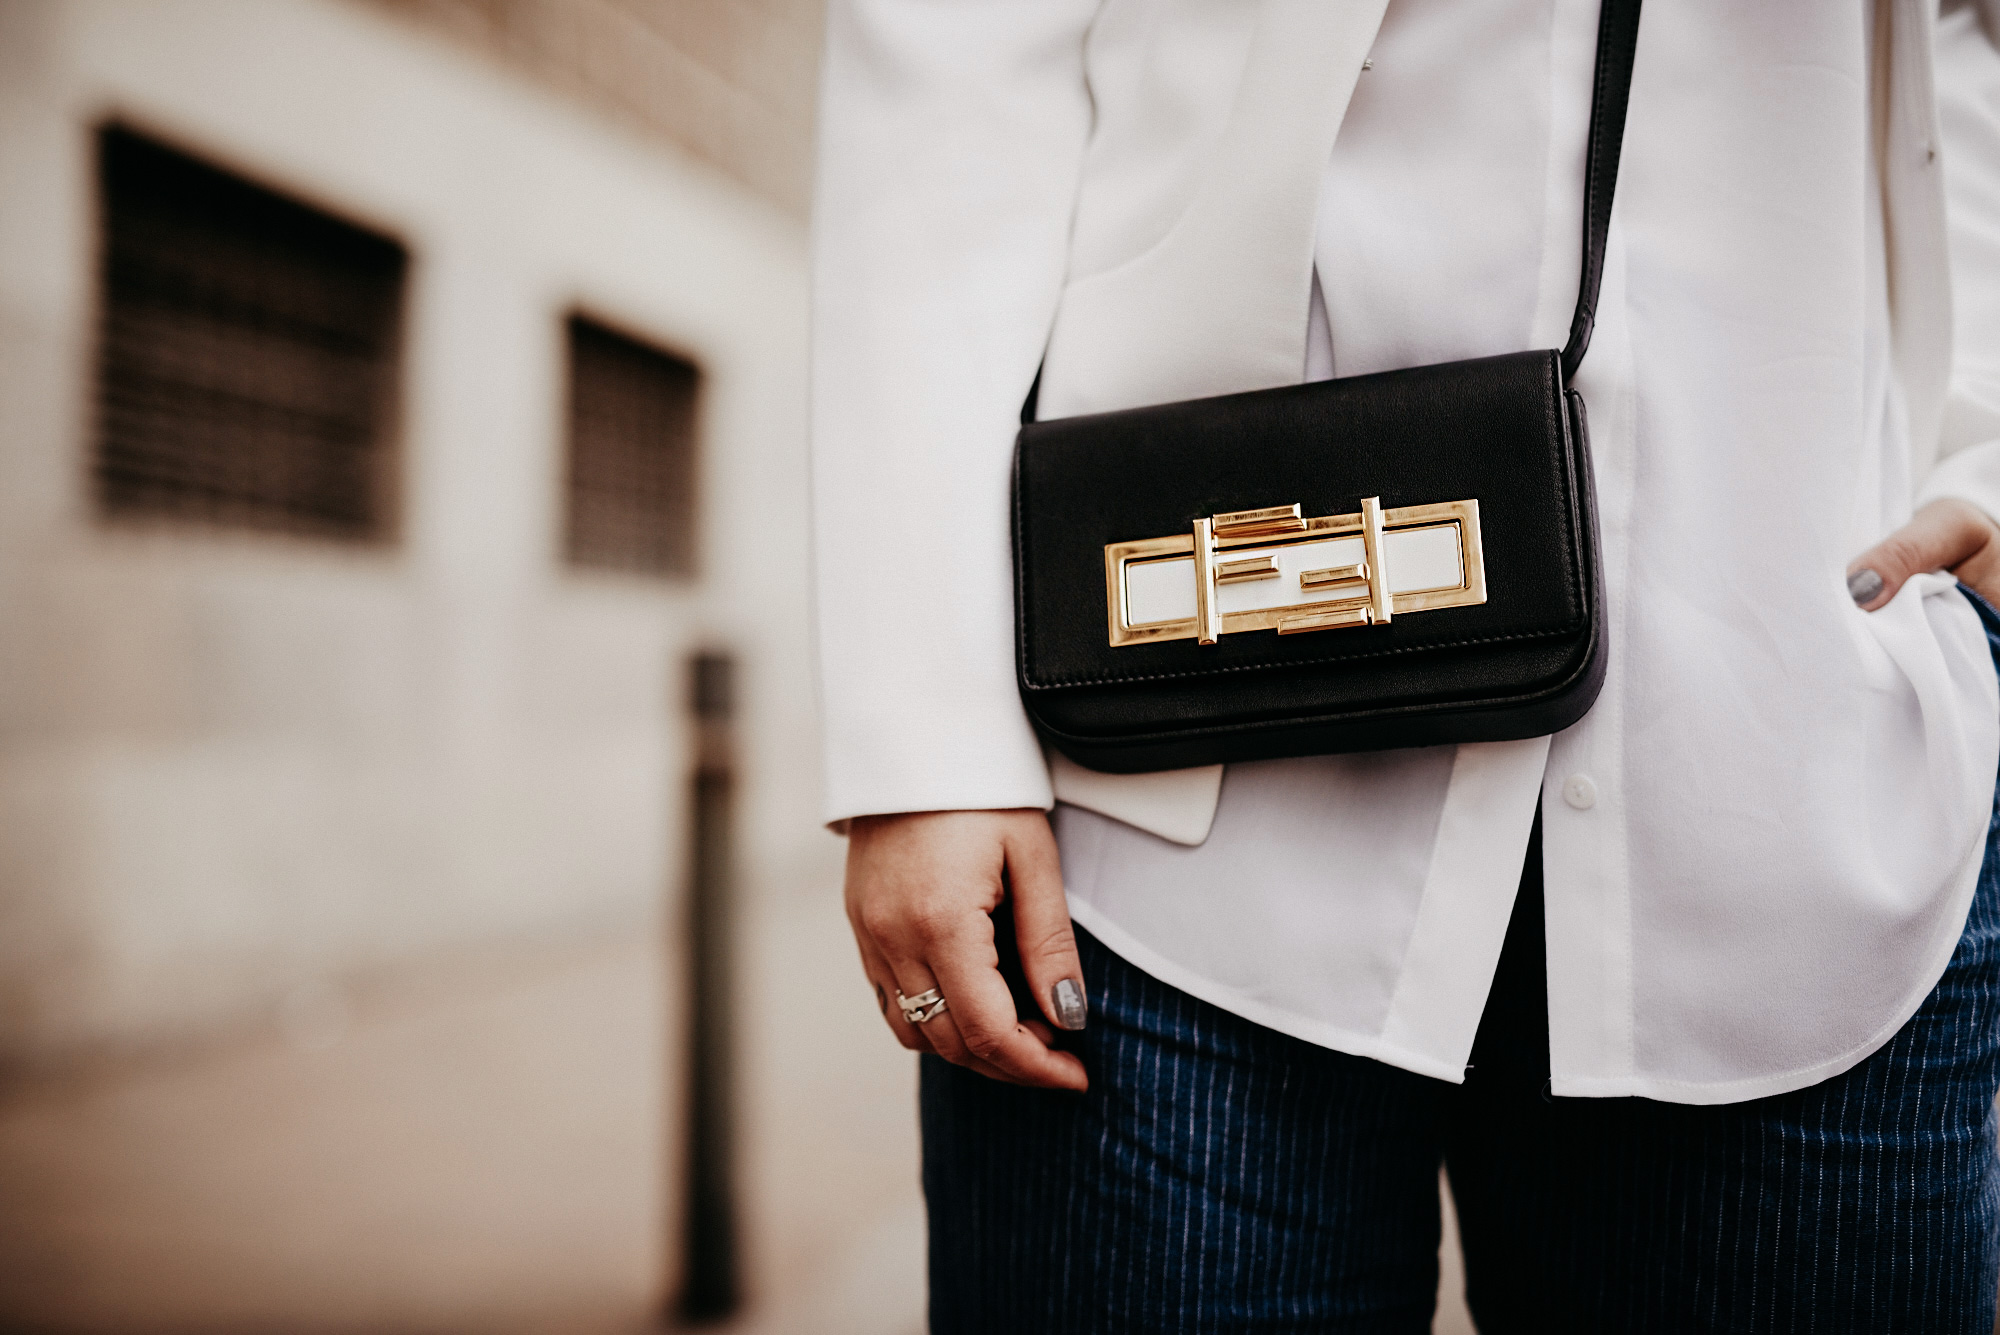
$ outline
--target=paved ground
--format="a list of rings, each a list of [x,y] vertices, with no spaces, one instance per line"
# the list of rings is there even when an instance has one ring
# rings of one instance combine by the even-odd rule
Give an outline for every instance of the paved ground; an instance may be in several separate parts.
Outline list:
[[[44,1080],[0,1093],[0,1328],[68,1332],[440,1332],[598,1335],[647,1329],[659,1307],[677,1171],[660,1052],[679,1022],[660,952],[643,939],[443,963],[348,994],[300,995],[272,1029],[201,1053]],[[735,1329],[746,1335],[914,1335],[922,1330],[923,1219],[916,1185],[912,1064],[879,1030],[872,1006],[854,981],[837,904],[831,895],[802,897],[753,924],[749,994],[767,999],[746,1013],[745,1195],[757,1302]],[[1439,1332],[1470,1331],[1457,1308],[1440,1311]]]
[[[457,968],[455,976],[350,1003],[323,996],[296,1005],[292,1032],[139,1069],[102,1070],[12,1092],[0,1114],[0,1307],[17,1323],[105,1331],[207,1329],[394,1330],[608,1326],[652,1302],[660,1170],[658,1064],[654,1056],[659,974],[643,947],[628,943],[497,968]]]
[[[0,1095],[0,1327],[70,1331],[606,1332],[644,1329],[658,1308],[677,1171],[660,1052],[677,1023],[657,949],[629,939],[513,957],[456,961],[352,995],[299,997],[278,1029],[199,1054],[17,1086]],[[768,989],[769,1004],[743,1017],[758,1056],[746,1063],[745,1181],[758,1301],[742,1328],[762,1332],[920,1331],[922,1218],[916,1183],[911,1068],[900,1048],[875,1043],[873,1007],[851,989],[825,995],[812,957],[841,925],[837,907],[804,901],[760,924],[752,985]]]

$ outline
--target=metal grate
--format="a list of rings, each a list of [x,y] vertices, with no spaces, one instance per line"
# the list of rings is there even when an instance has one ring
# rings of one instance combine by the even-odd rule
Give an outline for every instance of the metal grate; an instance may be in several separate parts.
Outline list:
[[[579,316],[568,320],[569,376],[569,434],[566,544],[569,557],[576,564],[672,576],[689,576],[695,572],[694,477],[698,369],[692,364]]]
[[[113,126],[99,135],[102,257],[94,476],[99,503],[107,514],[363,540],[380,537],[389,529],[391,456],[406,253],[401,245]]]

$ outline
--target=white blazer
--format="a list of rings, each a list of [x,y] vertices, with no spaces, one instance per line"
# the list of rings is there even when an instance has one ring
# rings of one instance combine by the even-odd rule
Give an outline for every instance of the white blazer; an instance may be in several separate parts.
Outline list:
[[[831,6],[815,223],[813,449],[828,820],[885,811],[1044,806],[1059,798],[1188,846],[1202,843],[1217,806],[1221,769],[1114,778],[1046,760],[1024,718],[1014,681],[1006,490],[1016,412],[1039,364],[1045,417],[1297,382],[1303,376],[1320,178],[1387,5],[1381,0],[844,0]],[[1934,10],[1926,0],[1881,0],[1875,40],[1888,72],[1877,91],[1893,359],[1906,422],[1908,479],[1877,505],[1839,508],[1773,578],[1812,645],[1836,645],[1826,696],[1880,710],[1880,718],[1823,729],[1786,720],[1801,771],[1834,774],[1885,735],[1897,742],[1890,784],[1854,811],[1787,793],[1757,820],[1720,820],[1699,848],[1745,877],[1764,877],[1791,840],[1826,845],[1782,886],[1715,879],[1673,900],[1632,880],[1650,848],[1688,859],[1687,805],[1663,814],[1620,793],[1629,733],[1657,722],[1625,681],[1553,754],[1596,759],[1593,829],[1549,829],[1552,998],[1557,1091],[1719,1101],[1800,1086],[1857,1060],[1908,1014],[1943,964],[1971,891],[2000,742],[1995,689],[1970,612],[1942,580],[1917,581],[1893,609],[1866,619],[1843,600],[1840,565],[1915,503],[1950,493],[2000,514],[2000,58],[1965,12],[1949,25],[1954,45],[1933,61]],[[1859,922],[1891,893],[1900,916],[1880,929],[1886,973],[1862,1007],[1818,1024],[1811,1051],[1667,1041],[1651,1057],[1635,1033],[1730,1029],[1734,1002],[1692,1021],[1633,980],[1632,956],[1648,915],[1707,892],[1769,909],[1735,944],[1766,956],[1807,904],[1848,902]],[[1628,543],[1639,406],[1621,277],[1615,264],[1585,384],[1606,478],[1608,597],[1627,602],[1618,572],[1665,559]],[[1803,40],[1833,41],[1856,17],[1821,0],[1686,3],[1648,9],[1633,114],[1646,111],[1649,41],[1671,62],[1797,24]],[[1352,1032],[1294,1009],[1255,1017],[1294,1033],[1452,1079],[1477,1003]],[[1446,798],[1417,919],[1437,918],[1437,939],[1463,936],[1479,895],[1438,896],[1440,879],[1513,878],[1496,842],[1447,836],[1482,828],[1478,801]],[[1685,788],[1742,786],[1768,756],[1731,761],[1725,737],[1712,758],[1663,760]],[[1763,148],[1839,148],[1859,199],[1866,136],[1783,124]],[[1725,239],[1741,271],[1797,272],[1791,237],[1762,229]],[[1654,122],[1629,171],[1641,196],[1672,197],[1671,129]],[[1538,797],[1544,743],[1527,774],[1487,774],[1464,747],[1453,789],[1526,789],[1520,824]],[[1752,638],[1746,648],[1776,677],[1716,682],[1724,697],[1779,698],[1784,656]],[[1847,853],[1866,820],[1884,820],[1895,857]],[[1566,939],[1577,946],[1574,996],[1556,996],[1556,962]],[[1866,947],[1860,936],[1805,964],[1824,973]],[[1749,338],[1745,354],[1801,361],[1797,346]],[[1862,253],[1860,209],[1845,226],[1829,253]],[[1948,262],[1942,149],[1951,163],[1954,262]],[[1489,936],[1505,923],[1505,899],[1479,907]],[[1681,541],[1720,541],[1693,510]],[[1688,944],[1669,930],[1651,949],[1662,960]],[[1953,288],[1963,317],[1954,369]],[[1423,999],[1406,973],[1391,991]],[[1749,1008],[1758,988],[1733,978]]]
[[[1015,693],[1006,505],[1008,467],[1019,406],[1045,355],[1044,416],[1297,382],[1302,376],[1319,174],[1387,0],[1159,4],[1141,0],[1010,0],[983,4],[861,3],[832,8],[815,219],[813,439],[828,818],[913,809],[1049,807],[1057,791]],[[1213,810],[1221,768],[1111,780],[1064,764],[1065,794],[1171,838],[1199,839]],[[1084,30],[1101,57],[1098,88],[1085,85]]]

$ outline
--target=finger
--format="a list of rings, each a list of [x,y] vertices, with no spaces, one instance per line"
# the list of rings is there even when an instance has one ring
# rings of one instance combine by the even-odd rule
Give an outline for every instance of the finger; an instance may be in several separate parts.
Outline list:
[[[1964,584],[1968,585],[1990,604],[2000,605],[2000,525],[1994,525],[1989,532],[1987,541],[1972,555],[1951,568],[1951,573]],[[1979,519],[1991,526],[1992,521],[1981,510]]]
[[[947,999],[946,1007],[918,1026],[899,1019],[898,1023],[914,1032],[937,1055],[988,1077],[1008,1083],[1024,1083],[1015,1076],[980,1058],[969,1049],[953,1019],[950,995],[921,961],[910,958],[892,958],[890,965],[896,979],[896,987],[906,996],[915,997],[935,988]],[[891,997],[892,1008],[897,1007],[896,998]]]
[[[896,976],[874,935],[863,921],[854,896],[851,891],[847,897],[847,914],[864,972],[876,996],[878,1008],[900,1044],[910,1050],[920,1052],[933,1051],[920,1032],[906,1021],[899,1007],[895,1004]]]
[[[1954,569],[1980,553],[1992,535],[1993,523],[1968,502],[1940,501],[1923,506],[1907,523],[1851,562],[1846,577],[1851,598],[1864,610],[1875,611],[1892,600],[1910,578],[1922,573]]]
[[[916,997],[936,985],[933,976],[909,950],[893,952],[883,946],[882,940],[902,940],[903,936],[879,938],[866,922],[854,895],[848,897],[848,916],[862,964],[886,1023],[903,1047],[921,1053],[933,1053],[994,1079],[1016,1084],[1020,1082],[971,1056],[946,1017],[949,1008],[920,1025],[908,1021],[900,1003],[903,996]]]
[[[913,1051],[930,1052],[934,1050],[920,1027],[912,1025],[906,1020],[896,1000],[897,982],[895,973],[880,950],[866,933],[857,929],[856,940],[861,953],[864,970],[875,992],[878,1006],[886,1023],[902,1046]]]
[[[990,917],[981,912],[952,936],[930,940],[925,962],[949,1003],[954,1035],[970,1056],[1027,1085],[1083,1091],[1088,1083],[1081,1061],[1072,1054],[1054,1050],[1036,1037],[1019,1019],[1010,990],[999,970]],[[941,1034],[932,1036],[934,1042],[943,1042]]]
[[[1065,1031],[1083,1030],[1088,1016],[1082,969],[1062,881],[1058,851],[1046,822],[1038,822],[1008,840],[1005,850],[1011,908],[1023,975],[1048,1022]]]

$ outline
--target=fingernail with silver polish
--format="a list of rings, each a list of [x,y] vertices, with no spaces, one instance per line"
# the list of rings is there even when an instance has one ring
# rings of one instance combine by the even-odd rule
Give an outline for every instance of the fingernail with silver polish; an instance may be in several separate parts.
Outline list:
[[[1865,605],[1878,597],[1884,586],[1884,581],[1877,571],[1871,568],[1864,568],[1850,574],[1847,579],[1847,586],[1851,597],[1857,605]]]
[[[1078,1031],[1085,1029],[1087,1014],[1087,1005],[1081,988],[1075,980],[1066,978],[1055,983],[1052,988],[1052,996],[1059,1025],[1065,1030]]]

